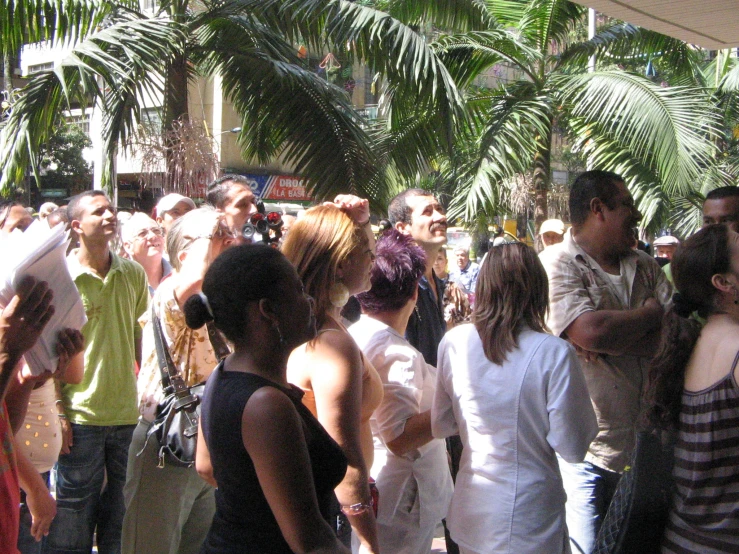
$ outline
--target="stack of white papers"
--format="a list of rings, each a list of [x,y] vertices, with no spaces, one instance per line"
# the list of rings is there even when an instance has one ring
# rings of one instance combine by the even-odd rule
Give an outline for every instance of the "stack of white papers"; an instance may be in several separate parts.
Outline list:
[[[58,334],[64,328],[81,329],[87,320],[83,304],[78,291],[67,269],[66,256],[69,238],[62,224],[50,229],[46,222],[36,221],[25,232],[15,231],[8,237],[0,240],[0,259],[2,263],[0,270],[0,306],[6,306],[14,296],[18,284],[23,277],[29,275],[46,282],[53,293],[54,313],[34,347],[25,353],[24,358],[34,376],[46,371],[56,371],[58,363],[58,356],[56,351]]]

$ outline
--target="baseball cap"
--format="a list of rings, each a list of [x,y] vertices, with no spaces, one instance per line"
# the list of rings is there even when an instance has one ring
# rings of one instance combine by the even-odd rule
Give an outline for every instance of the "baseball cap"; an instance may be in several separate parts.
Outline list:
[[[156,213],[157,217],[161,217],[166,212],[172,209],[180,202],[184,202],[189,205],[193,210],[197,207],[192,199],[176,193],[171,193],[162,197],[156,205]]]
[[[541,225],[539,233],[542,234],[549,232],[553,232],[560,235],[563,235],[565,231],[565,227],[563,222],[558,219],[549,219],[544,221]]]
[[[680,241],[676,237],[669,235],[665,235],[654,240],[653,245],[656,246],[679,245]]]

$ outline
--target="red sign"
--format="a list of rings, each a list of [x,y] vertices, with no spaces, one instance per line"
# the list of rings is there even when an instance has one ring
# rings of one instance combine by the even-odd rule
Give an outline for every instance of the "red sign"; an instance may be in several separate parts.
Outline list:
[[[312,200],[308,194],[304,185],[304,179],[294,176],[271,176],[263,196],[264,199],[290,202],[291,201],[303,202]]]

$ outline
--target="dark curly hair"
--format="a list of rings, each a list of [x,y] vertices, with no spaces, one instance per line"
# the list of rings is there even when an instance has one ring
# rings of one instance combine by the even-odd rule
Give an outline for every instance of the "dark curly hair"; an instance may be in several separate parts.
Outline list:
[[[264,244],[236,246],[229,248],[217,257],[207,270],[203,283],[202,290],[208,301],[208,307],[201,296],[196,294],[187,299],[184,308],[187,325],[197,330],[209,321],[214,321],[215,325],[233,344],[242,344],[248,324],[246,316],[246,307],[248,302],[265,298],[278,300],[282,289],[279,285],[294,269],[281,252]]]
[[[658,350],[650,365],[646,397],[647,406],[644,424],[667,430],[675,429],[678,423],[686,367],[701,330],[700,324],[693,320],[685,319],[695,310],[703,318],[714,312],[716,290],[711,283],[714,275],[727,272],[730,268],[729,228],[724,225],[711,225],[701,230],[679,246],[674,255],[671,264],[674,281],[679,293],[674,299],[674,306],[664,315]]]
[[[396,311],[405,306],[415,293],[419,280],[426,270],[426,259],[425,252],[413,241],[412,237],[402,234],[394,229],[389,229],[378,240],[376,246],[376,259],[371,272],[371,289],[357,296],[363,311],[370,314],[375,313]]]

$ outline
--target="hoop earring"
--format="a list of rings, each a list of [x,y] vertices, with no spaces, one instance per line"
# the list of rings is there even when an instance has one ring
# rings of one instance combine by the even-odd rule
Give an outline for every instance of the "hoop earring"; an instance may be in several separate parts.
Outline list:
[[[336,281],[331,286],[329,290],[329,300],[334,307],[341,308],[346,305],[351,295],[345,284],[341,281]]]

